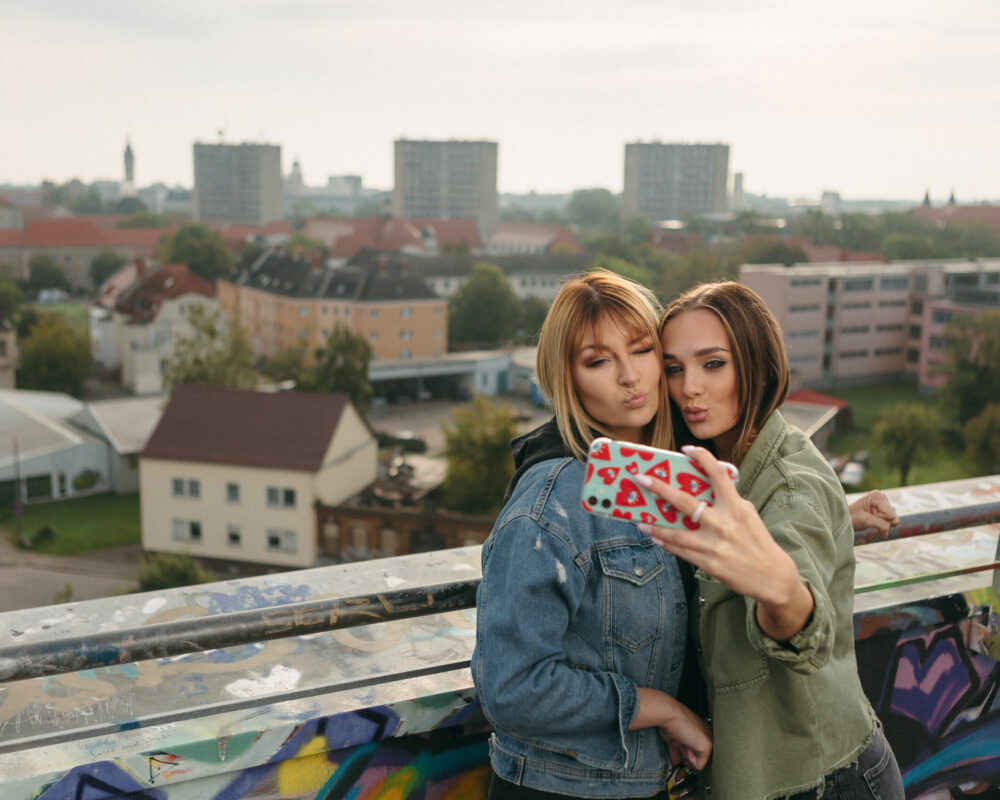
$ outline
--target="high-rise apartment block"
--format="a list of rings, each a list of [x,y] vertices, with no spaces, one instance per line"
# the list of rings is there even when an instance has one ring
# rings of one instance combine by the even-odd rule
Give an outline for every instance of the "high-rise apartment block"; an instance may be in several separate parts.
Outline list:
[[[983,311],[1000,309],[1000,258],[975,261],[928,260],[885,263],[837,263],[785,266],[779,265],[741,265],[739,280],[762,296],[782,327],[790,366],[803,384],[821,386],[868,382],[876,378],[908,375],[915,378],[921,390],[933,388],[945,380],[938,369],[948,356],[945,329],[955,314],[975,315]]]
[[[625,144],[624,181],[621,208],[622,218],[642,217],[653,223],[662,221],[723,212],[727,210],[729,146],[725,144],[665,144],[657,142],[635,142]]]
[[[267,223],[282,219],[283,185],[281,167],[281,147],[277,145],[252,143],[232,144],[209,144],[196,142],[193,146],[194,176],[194,216],[199,221],[250,225]]]
[[[499,205],[497,187],[498,143],[490,141],[436,141],[399,139],[394,142],[394,183],[391,208],[394,217],[433,219],[449,219],[474,218],[484,241],[499,222]]]

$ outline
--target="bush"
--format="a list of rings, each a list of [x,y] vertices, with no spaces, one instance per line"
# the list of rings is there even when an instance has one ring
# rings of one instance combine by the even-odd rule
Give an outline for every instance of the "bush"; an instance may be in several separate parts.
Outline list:
[[[39,549],[39,547],[55,539],[57,532],[52,526],[45,525],[36,529],[30,540],[31,544],[31,549]]]
[[[379,448],[391,448],[399,447],[402,453],[411,453],[422,454],[427,451],[427,445],[425,440],[415,437],[399,437],[383,432],[377,432],[377,444]]]
[[[146,555],[140,566],[139,581],[139,591],[149,591],[186,586],[214,581],[215,575],[194,558],[185,554],[155,553]]]
[[[79,491],[91,488],[96,485],[100,477],[99,473],[93,470],[85,470],[78,474],[72,481],[72,485],[75,490]]]

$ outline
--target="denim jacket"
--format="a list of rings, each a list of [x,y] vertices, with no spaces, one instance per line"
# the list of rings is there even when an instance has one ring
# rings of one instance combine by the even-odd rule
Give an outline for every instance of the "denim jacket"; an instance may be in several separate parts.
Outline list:
[[[664,788],[670,761],[656,729],[628,731],[638,708],[638,687],[653,687],[676,695],[682,669],[686,637],[687,604],[676,560],[639,532],[633,523],[589,514],[579,501],[585,466],[571,457],[536,463],[522,475],[482,549],[482,578],[477,597],[477,638],[472,660],[473,679],[485,714],[494,727],[490,749],[492,768],[503,780],[541,790],[585,797],[637,797],[653,795]]]
[[[735,593],[700,570],[696,571],[699,595],[693,606],[691,620],[707,685],[714,730],[714,753],[702,781],[710,786],[708,796],[725,800],[766,800],[822,787],[826,775],[855,761],[870,741],[878,723],[858,677],[854,647],[853,612],[854,567],[853,532],[843,488],[823,456],[800,430],[790,427],[777,411],[768,418],[740,465],[739,495],[753,503],[772,536],[793,559],[816,604],[809,622],[787,642],[780,643],[765,635],[756,621],[756,602]]]

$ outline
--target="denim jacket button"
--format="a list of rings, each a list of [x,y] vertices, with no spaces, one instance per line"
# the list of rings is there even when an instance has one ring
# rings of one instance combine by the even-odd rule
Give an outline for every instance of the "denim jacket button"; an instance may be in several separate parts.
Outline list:
[[[699,596],[698,599],[698,604],[703,607],[706,603],[706,598],[703,596]]]
[[[646,573],[643,567],[636,565],[633,570],[636,576],[641,577]]]

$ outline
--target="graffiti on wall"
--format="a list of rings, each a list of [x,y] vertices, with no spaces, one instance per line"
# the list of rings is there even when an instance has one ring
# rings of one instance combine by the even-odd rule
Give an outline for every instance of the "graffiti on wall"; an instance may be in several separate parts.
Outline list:
[[[882,721],[900,765],[908,797],[912,800],[957,800],[968,797],[986,800],[1000,798],[1000,663],[983,653],[989,629],[978,616],[957,622],[863,639],[857,642],[859,670],[866,691]]]
[[[484,797],[489,777],[487,758],[487,727],[473,698],[456,709],[452,697],[441,696],[398,704],[411,712],[415,704],[423,706],[420,716],[426,716],[429,707],[438,706],[445,714],[429,732],[395,735],[406,727],[399,708],[380,706],[313,720],[295,727],[281,740],[251,732],[144,754],[135,758],[101,761],[74,768],[32,795],[37,800],[128,798],[135,800],[236,800],[259,798],[274,800],[394,800],[415,796],[427,800],[471,800]]]

